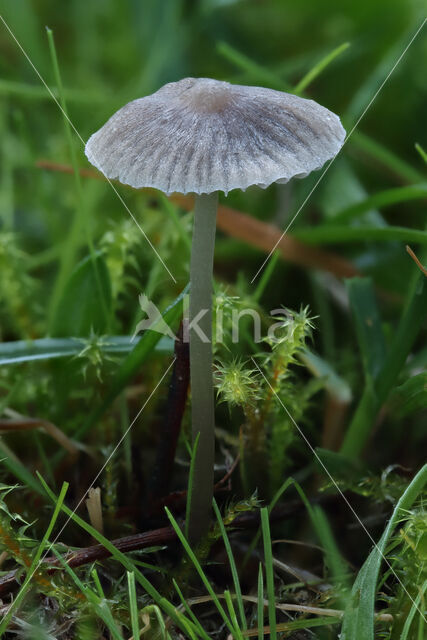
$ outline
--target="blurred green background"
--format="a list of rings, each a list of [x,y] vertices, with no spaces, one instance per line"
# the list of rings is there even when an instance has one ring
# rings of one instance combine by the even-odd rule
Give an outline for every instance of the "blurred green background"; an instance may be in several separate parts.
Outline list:
[[[357,2],[268,0],[121,0],[71,0],[66,2],[19,0],[1,0],[1,9],[4,19],[42,77],[54,90],[55,80],[44,26],[53,29],[70,118],[85,141],[115,110],[129,100],[153,92],[163,84],[187,76],[207,76],[237,82],[292,89],[313,66],[341,44],[350,43],[306,89],[305,94],[339,114],[349,132],[420,25],[427,5],[421,0],[362,0]],[[10,33],[0,25],[0,133],[2,140],[2,166],[0,196],[1,217],[7,225],[31,230],[29,249],[46,248],[63,239],[67,224],[60,213],[70,216],[70,179],[44,175],[33,166],[36,159],[43,158],[58,162],[69,162],[69,152],[61,114]],[[426,67],[427,41],[424,30],[417,38],[357,127],[405,161],[422,166],[413,143],[427,146],[425,119],[427,107]],[[396,185],[403,179],[386,171],[378,172],[370,160],[357,155],[361,144],[354,135],[354,144],[347,145],[331,174],[338,172],[337,180],[327,179],[314,198],[326,214],[351,203],[367,192]],[[267,214],[261,194],[248,199],[235,194],[230,200],[267,218]],[[315,181],[313,176],[295,187],[294,210]],[[48,202],[53,182],[60,187],[54,202]],[[76,137],[81,166],[86,166],[81,144]],[[403,287],[407,275],[394,274]],[[352,173],[347,172],[347,160],[352,163]],[[325,189],[327,202],[320,197]]]
[[[88,168],[82,144],[114,111],[128,101],[157,90],[162,84],[188,76],[203,76],[294,91],[308,72],[333,51],[338,55],[302,91],[339,115],[350,132],[423,22],[426,6],[419,0],[300,1],[282,0],[89,0],[50,1],[2,0],[0,5],[5,24],[0,24],[0,134],[1,138],[0,205],[1,238],[0,337],[5,341],[51,336],[87,335],[89,325],[102,333],[132,335],[138,318],[138,293],[144,291],[163,309],[188,282],[189,257],[164,198],[154,202],[151,197],[119,186],[117,190],[178,280],[175,286],[140,235],[117,196],[104,182],[85,179],[79,189],[72,176],[37,168],[38,160],[69,164],[72,158],[62,115],[36,73],[35,68],[55,93],[57,84],[45,27],[53,31],[68,113],[81,139],[72,131],[78,166]],[[323,180],[289,230],[311,244],[319,243],[313,232],[324,226],[327,248],[351,261],[362,274],[372,276],[381,296],[381,308],[386,339],[390,342],[415,265],[405,253],[405,229],[421,231],[426,226],[422,195],[425,191],[425,165],[414,144],[427,148],[427,88],[426,77],[427,39],[424,27],[385,84]],[[362,382],[343,284],[280,262],[263,297],[264,309],[309,304],[319,318],[314,345],[357,390]],[[99,312],[97,300],[86,312],[86,324],[79,329],[74,322],[85,296],[66,297],[64,289],[75,265],[91,251],[90,247],[105,250],[113,299],[111,316],[96,323],[91,314]],[[286,186],[231,193],[226,203],[283,229],[318,181],[319,173]],[[237,280],[238,296],[254,290],[249,283],[266,256],[256,248],[219,233],[216,251],[216,276],[233,286]],[[374,203],[346,220],[338,219],[339,212],[381,191],[405,185],[419,189],[416,199],[404,198],[381,211]],[[341,236],[361,225],[368,232],[357,239],[329,238],[327,225],[337,220]],[[191,215],[181,216],[184,229],[191,233]],[[50,414],[61,415],[65,401],[56,408],[48,403]],[[387,226],[406,228],[391,237]]]
[[[2,14],[36,67],[49,84],[54,83],[44,29],[45,24],[54,30],[65,87],[85,94],[85,108],[74,106],[71,114],[84,138],[101,123],[103,118],[125,101],[153,92],[164,83],[191,75],[266,84],[266,76],[240,72],[224,52],[223,44],[229,45],[279,76],[291,86],[319,59],[345,41],[352,46],[311,87],[309,93],[322,103],[346,117],[348,126],[360,115],[386,73],[400,54],[421,22],[426,6],[421,0],[362,0],[358,2],[269,0],[160,0],[71,0],[67,2],[16,0],[1,0]],[[412,154],[412,140],[426,138],[422,126],[426,100],[425,66],[419,62],[426,56],[426,36],[419,38],[378,99],[362,126],[383,141],[399,147],[407,156]],[[34,72],[8,33],[1,28],[1,79],[39,85]],[[50,138],[39,121],[31,123],[45,145]],[[59,115],[51,104],[52,111],[51,134]],[[2,96],[9,93],[3,87]]]

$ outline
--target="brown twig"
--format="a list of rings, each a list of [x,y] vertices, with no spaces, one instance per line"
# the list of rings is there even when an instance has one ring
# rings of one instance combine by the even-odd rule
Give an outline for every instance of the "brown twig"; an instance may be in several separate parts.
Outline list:
[[[125,553],[153,546],[161,546],[177,541],[176,531],[170,526],[157,529],[117,539],[110,542],[120,551]],[[99,544],[69,552],[64,558],[71,568],[76,568],[97,561],[101,561],[111,557],[111,552],[102,545]],[[276,506],[272,511],[270,515],[271,522],[275,522],[294,514],[305,508],[300,499],[293,499],[284,504]],[[233,530],[260,527],[260,515],[259,511],[242,513],[233,520]],[[13,570],[0,578],[0,599],[19,587],[17,579],[18,571]],[[325,494],[315,498],[310,502],[314,504],[328,502],[336,498],[333,494]],[[49,567],[47,573],[58,570],[58,561],[56,557],[49,557],[45,562]],[[221,485],[227,481],[230,475],[236,466],[238,460],[234,460],[232,467],[216,486]]]
[[[31,430],[41,428],[54,439],[71,454],[75,455],[79,451],[76,445],[67,437],[65,433],[52,423],[43,419],[20,416],[20,417],[4,419],[0,419],[0,432],[11,432]]]
[[[333,253],[309,246],[298,240],[289,233],[285,234],[275,225],[265,223],[249,215],[226,206],[220,205],[218,211],[217,225],[219,229],[231,236],[247,243],[268,253],[275,247],[285,261],[301,266],[326,271],[340,278],[352,277],[359,273],[355,267],[347,260]],[[40,160],[36,163],[37,167],[49,170],[72,174],[74,169],[69,165],[59,164],[44,160]],[[193,210],[193,197],[174,194],[169,199],[186,210]],[[80,169],[80,176],[105,181],[104,176],[94,169]],[[144,192],[156,195],[155,189],[144,189]]]
[[[124,553],[149,547],[166,544],[175,540],[177,535],[172,527],[165,527],[163,528],[154,530],[113,540],[112,543],[118,550]],[[76,568],[97,561],[103,560],[111,556],[111,552],[102,545],[98,544],[89,547],[69,552],[65,557],[66,562],[72,568]],[[17,577],[18,571],[11,571],[0,578],[0,597],[3,597],[18,587]],[[47,558],[45,562],[50,565],[48,572],[49,574],[56,570],[59,563],[56,557],[51,558]]]
[[[47,170],[52,171],[69,174],[73,174],[75,169],[70,165],[58,163],[46,160],[38,160],[36,163],[36,167]],[[101,181],[106,181],[105,177],[99,172],[93,169],[81,168],[79,171],[80,176],[83,177],[94,179]]]
[[[425,268],[417,257],[413,250],[407,245],[406,246],[406,250],[408,254],[409,254],[423,274],[427,277],[427,269]]]
[[[351,277],[358,274],[356,269],[348,260],[329,252],[309,246],[298,240],[289,233],[283,234],[283,231],[274,225],[263,222],[251,216],[226,206],[220,205],[218,211],[217,225],[219,229],[231,236],[247,243],[268,253],[274,248],[279,252],[284,260],[300,266],[328,271],[338,277],[343,278]],[[193,200],[189,197],[176,194],[171,198],[185,209],[191,209]]]
[[[164,527],[157,529],[121,538],[112,541],[112,544],[119,550],[124,553],[149,547],[163,545],[176,540],[176,533],[172,527]],[[103,560],[111,556],[110,551],[100,544],[70,552],[65,558],[68,565],[72,568],[76,568],[82,566],[91,562]],[[19,585],[16,579],[18,572],[14,570],[0,577],[0,597],[3,597],[16,589]],[[230,468],[220,481],[215,485],[214,489],[218,490],[229,480],[239,461],[238,456]],[[50,564],[52,568],[48,570],[48,574],[57,569],[58,563],[57,558],[47,558],[45,562]],[[179,498],[185,499],[187,492],[180,492]],[[242,517],[240,515],[234,522],[237,527]],[[167,504],[167,499],[164,499],[163,504]],[[176,494],[171,494],[176,499]],[[258,517],[256,513],[253,516]]]

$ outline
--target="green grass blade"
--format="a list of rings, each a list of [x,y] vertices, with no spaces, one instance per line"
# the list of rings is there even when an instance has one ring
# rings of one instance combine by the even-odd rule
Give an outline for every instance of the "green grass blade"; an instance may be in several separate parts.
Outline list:
[[[350,485],[357,482],[360,477],[367,474],[367,470],[360,460],[348,458],[341,453],[320,447],[316,447],[316,451],[318,458],[315,463],[320,473],[324,472],[324,467],[328,470],[332,477],[341,480]]]
[[[344,593],[337,592],[339,600],[344,608],[346,600],[345,593],[349,589],[348,576],[348,568],[346,563],[342,556],[338,547],[328,520],[324,512],[318,504],[313,507],[313,512],[315,520],[314,524],[317,536],[321,545],[325,551],[325,561],[331,575],[337,586],[340,584],[344,586]]]
[[[98,592],[99,597],[101,598],[105,598],[105,596],[96,568],[92,568],[91,575]]]
[[[337,335],[331,297],[329,295],[325,295],[326,291],[325,286],[325,274],[314,271],[309,276],[313,297],[312,310],[317,317],[316,324],[318,331],[319,343],[319,347],[322,356],[328,363],[336,361],[337,351],[336,343]]]
[[[53,547],[52,552],[56,557],[63,568],[66,572],[72,579],[78,588],[81,593],[86,597],[92,597],[93,600],[98,601],[98,598],[94,591],[88,586],[87,582],[83,583],[80,579],[77,574],[65,561],[62,555]]]
[[[254,293],[252,297],[255,302],[258,302],[262,296],[270,280],[275,268],[277,263],[281,256],[280,252],[275,251],[267,264],[257,285]]]
[[[274,495],[268,507],[268,514],[270,515],[275,506],[278,502],[285,491],[292,486],[297,490],[313,524],[314,522],[314,516],[312,507],[300,485],[291,476],[283,482],[281,486]],[[243,563],[244,567],[252,552],[256,547],[262,533],[262,527],[259,527],[249,548],[246,554]]]
[[[63,287],[56,304],[55,312],[52,318],[50,328],[50,334],[53,338],[70,336],[74,337],[89,336],[93,330],[98,336],[109,332],[108,320],[103,305],[112,306],[112,296],[110,275],[102,253],[98,251],[93,257],[89,256],[80,261],[73,270],[69,278]]]
[[[427,199],[427,184],[422,183],[401,187],[393,188],[379,192],[336,213],[331,219],[331,224],[343,224],[371,210],[387,206],[394,205],[419,199]]]
[[[161,632],[161,636],[162,640],[170,640],[170,636],[167,631],[164,619],[158,606],[156,605],[149,605],[144,608],[144,611],[151,615],[152,612],[156,618]]]
[[[286,90],[286,82],[267,68],[257,63],[247,56],[243,54],[227,43],[225,42],[220,42],[216,44],[218,53],[238,68],[249,74],[252,82],[257,82],[271,88],[278,90]]]
[[[324,57],[311,69],[305,75],[294,88],[294,94],[301,94],[318,75],[320,75],[327,66],[337,57],[347,49],[350,45],[350,43],[346,42],[340,45],[333,50]]]
[[[59,554],[55,548],[53,552],[62,567],[76,585],[79,590],[85,597],[92,607],[96,614],[104,623],[111,634],[112,638],[116,640],[123,640],[123,637],[120,632],[105,598],[100,596],[85,583],[80,580],[76,573],[65,561],[61,554]]]
[[[398,241],[408,243],[427,244],[427,231],[395,226],[380,227],[364,226],[352,227],[327,224],[307,229],[299,229],[294,231],[294,236],[303,241],[311,245],[356,243],[373,241],[382,242]]]
[[[181,217],[177,214],[177,207],[172,203],[170,199],[160,192],[159,193],[159,198],[166,212],[171,218],[174,224],[183,243],[186,247],[188,251],[188,255],[192,254],[191,253],[191,237],[184,227]]]
[[[422,614],[419,610],[423,602],[424,595],[427,589],[427,579],[420,588],[419,592],[413,603],[408,615],[405,621],[400,638],[400,640],[408,640],[410,629],[412,623],[416,613],[419,612],[420,614],[420,622],[424,627],[425,621]]]
[[[392,39],[387,41],[386,49],[382,51],[379,57],[374,58],[370,67],[369,72],[364,80],[356,90],[346,109],[346,117],[350,120],[355,121],[363,115],[373,96],[375,96],[389,78],[401,56],[417,29],[416,23],[419,19],[415,12],[408,21],[403,21],[399,29],[395,31]]]
[[[187,614],[195,625],[198,635],[205,640],[210,640],[210,638],[206,632],[203,628],[200,622],[185,599],[180,588],[177,583],[174,577],[172,581],[176,591]]]
[[[290,486],[294,486],[295,482],[293,478],[289,477],[284,481],[280,487],[276,492],[273,497],[268,507],[268,510],[269,516],[280,499],[283,494]]]
[[[403,417],[424,410],[427,406],[427,369],[418,374],[413,375],[402,384],[394,389],[390,398],[390,403],[396,416]]]
[[[373,427],[374,421],[378,411],[387,398],[402,369],[422,326],[427,313],[427,280],[424,275],[417,272],[410,286],[404,311],[385,362],[378,376],[375,391],[368,385],[366,387],[350,424],[340,451],[348,457],[358,457],[363,450]]]
[[[195,554],[191,548],[187,540],[176,521],[169,510],[165,507],[166,513],[179,539],[202,581],[207,591],[211,597],[219,613],[230,632],[232,635],[234,632],[234,628],[212,587],[208,578],[204,572]]]
[[[423,613],[420,613],[418,617],[418,625],[417,636],[417,640],[425,640],[426,622]],[[425,609],[425,600],[423,597],[421,600],[421,605],[423,608],[424,611]]]
[[[268,509],[264,507],[261,510],[261,522],[263,538],[266,579],[268,603],[270,635],[271,640],[277,640],[276,624],[276,619],[274,573],[271,540]]]
[[[289,487],[294,485],[294,480],[290,477],[285,480],[276,492],[273,497],[268,507],[268,511],[270,515],[274,507],[277,503],[282,495]],[[255,535],[245,555],[242,565],[245,567],[248,561],[251,556],[253,551],[257,546],[262,533],[261,526],[259,526]]]
[[[420,144],[416,143],[415,146],[415,148],[420,155],[424,162],[427,164],[427,154],[426,152]]]
[[[22,463],[13,452],[6,444],[0,436],[0,464],[5,466],[11,474],[15,477],[24,485],[31,489],[38,494],[43,496],[43,492],[40,485],[30,471]]]
[[[352,392],[350,386],[345,379],[338,375],[333,367],[328,361],[312,351],[303,347],[297,354],[298,359],[302,361],[309,371],[317,378],[321,378],[324,382],[324,386],[331,395],[343,403],[349,403],[352,398]]]
[[[365,153],[388,169],[397,176],[407,182],[412,183],[417,183],[424,182],[425,176],[423,173],[415,169],[408,163],[381,144],[359,130],[355,130],[352,134],[350,141],[351,145]]]
[[[23,98],[28,100],[41,101],[51,101],[52,97],[43,86],[1,78],[0,81],[0,96],[7,96]],[[90,103],[100,103],[105,104],[105,96],[99,92],[89,93],[91,92],[75,89],[67,89],[63,88],[62,94],[67,102],[74,102],[83,104]],[[56,88],[51,88],[52,93],[56,99],[60,99],[60,94]]]
[[[10,342],[0,343],[0,366],[7,365],[69,357],[79,354],[82,350],[84,344],[81,340],[73,338],[43,338],[34,340],[22,340]],[[125,355],[130,353],[141,339],[138,335],[134,340],[130,337],[126,336],[107,336],[103,336],[103,342],[98,346],[103,353],[115,355]],[[168,337],[162,336],[155,347],[155,350],[164,353],[173,353],[173,341]]]
[[[213,502],[213,506],[220,529],[227,555],[232,575],[239,613],[241,627],[245,630],[247,629],[247,625],[244,608],[239,578],[238,573],[233,554],[227,532],[219,509],[214,497]]]
[[[130,558],[120,551],[104,536],[64,504],[61,507],[62,511],[68,516],[69,520],[74,522],[108,550],[113,558],[123,566],[127,571],[134,572],[136,579],[141,586],[159,607],[163,609],[171,618],[184,632],[188,632],[191,627],[191,622],[178,612],[171,602],[162,596],[137,567]],[[58,500],[39,473],[37,475],[48,497],[55,503]]]
[[[239,627],[239,626],[231,595],[229,591],[225,589],[224,596],[229,614],[230,615],[230,619],[234,627],[234,631],[233,636],[236,640],[243,640],[243,635]]]
[[[57,499],[55,499],[55,507],[48,526],[35,554],[32,561],[31,565],[28,570],[26,577],[16,596],[0,624],[0,637],[2,637],[8,626],[13,616],[19,608],[30,586],[35,571],[37,570],[39,562],[47,544],[59,514],[63,506],[63,502],[69,486],[68,483],[64,482],[59,495]]]
[[[387,544],[397,524],[414,503],[427,483],[427,463],[415,476],[399,500],[396,506],[379,542],[374,548],[360,570],[352,588],[351,601],[346,610],[344,616],[342,630],[342,640],[374,640],[374,608],[376,596],[376,587],[380,569]]]
[[[377,391],[380,399],[385,399],[403,366],[422,325],[427,313],[427,280],[425,276],[417,271],[413,282],[409,284],[409,291],[403,314],[394,337],[389,353],[381,373],[378,377],[378,387]]]
[[[258,636],[258,640],[263,640],[264,636],[263,630],[264,624],[264,592],[263,577],[262,562],[259,565],[258,577],[257,592],[257,614]]]
[[[373,281],[369,278],[353,278],[346,281],[346,285],[352,312],[360,351],[362,359],[366,382],[371,383],[376,379],[384,365],[386,357],[386,346],[379,313],[376,301]]]

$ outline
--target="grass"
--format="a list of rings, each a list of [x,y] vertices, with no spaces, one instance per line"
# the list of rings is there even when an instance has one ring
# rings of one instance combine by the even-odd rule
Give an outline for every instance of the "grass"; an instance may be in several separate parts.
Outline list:
[[[352,593],[353,600],[349,605],[344,618],[343,633],[350,637],[363,637],[367,639],[374,638],[373,624],[374,614],[374,601],[379,572],[386,550],[386,546],[401,514],[411,508],[425,488],[427,481],[427,465],[424,465],[412,481],[398,502],[379,541],[360,570],[353,586]],[[424,613],[417,608],[417,612],[422,617]],[[353,605],[356,599],[357,605]],[[415,605],[414,600],[410,604]]]
[[[138,298],[143,292],[176,334],[187,302],[192,224],[192,200],[105,183],[88,170],[82,144],[119,106],[184,76],[206,76],[243,84],[257,84],[314,99],[339,114],[349,132],[424,19],[417,1],[361,1],[343,9],[339,3],[211,0],[191,4],[185,0],[106,2],[101,14],[98,4],[74,0],[64,4],[23,2],[2,4],[2,16],[58,101],[45,88],[2,21],[0,33],[0,391],[0,637],[41,639],[146,638],[281,638],[421,640],[425,633],[426,568],[425,463],[427,282],[423,268],[427,265],[425,216],[427,173],[424,117],[427,101],[424,77],[427,26],[421,30],[317,187],[318,174],[264,190],[254,188],[221,198],[214,278],[214,325],[224,318],[224,339],[215,343],[216,419],[215,495],[210,530],[195,548],[188,543],[188,515],[194,490],[193,470],[196,447],[191,451],[187,354],[180,344],[154,330],[133,334],[144,314]],[[245,308],[259,313],[263,341],[255,343],[249,316],[240,318],[241,341],[232,342],[233,320]],[[85,502],[88,487],[100,488],[103,534],[93,526]],[[308,200],[258,277],[253,276],[308,196]],[[370,535],[354,520],[339,491],[343,492]],[[303,432],[318,458],[300,437],[287,411]],[[277,345],[268,337],[273,328],[281,335]]]
[[[272,552],[271,538],[268,515],[268,511],[265,507],[261,509],[261,521],[263,538],[263,542],[265,558],[266,584],[268,600],[269,620],[269,634],[272,639],[276,640],[277,634],[276,607],[275,609],[276,600],[274,580],[274,574]]]

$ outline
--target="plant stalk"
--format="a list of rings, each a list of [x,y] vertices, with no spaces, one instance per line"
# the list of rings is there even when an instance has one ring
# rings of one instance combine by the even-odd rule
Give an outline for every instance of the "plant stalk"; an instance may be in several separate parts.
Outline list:
[[[390,392],[395,384],[400,372],[425,320],[427,312],[427,282],[424,274],[416,273],[409,287],[406,305],[385,363],[378,376],[375,388],[366,387],[349,427],[340,450],[342,454],[352,458],[359,458],[371,434],[376,416],[381,407],[387,399]]]
[[[197,456],[195,461],[189,523],[188,527],[190,542],[197,543],[208,529],[211,517],[214,476],[214,456],[215,452],[214,431],[214,410],[212,336],[212,281],[218,193],[196,195],[190,271],[189,337],[190,347],[190,372],[192,407],[192,435],[193,445],[199,433]]]

